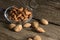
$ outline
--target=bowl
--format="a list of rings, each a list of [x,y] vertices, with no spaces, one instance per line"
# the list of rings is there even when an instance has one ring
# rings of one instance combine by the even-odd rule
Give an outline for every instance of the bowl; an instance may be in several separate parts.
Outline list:
[[[19,21],[17,22],[13,20],[11,20],[8,18],[9,14],[9,10],[13,9],[14,7],[15,6],[11,6],[7,8],[4,13],[4,17],[6,18],[8,22],[13,23],[23,23],[21,24],[29,22],[32,18],[32,15],[28,20],[24,21]],[[29,7],[28,9],[30,10]]]

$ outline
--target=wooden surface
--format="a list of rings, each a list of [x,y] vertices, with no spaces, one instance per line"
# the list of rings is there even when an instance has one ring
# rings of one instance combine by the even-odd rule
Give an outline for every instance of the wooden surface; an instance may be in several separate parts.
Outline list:
[[[33,17],[37,18],[38,19],[44,18],[48,20],[50,22],[49,25],[44,26],[46,25],[42,25],[40,24],[42,28],[43,28],[47,31],[44,33],[39,33],[35,32],[32,30],[30,29],[32,28],[24,28],[21,32],[17,33],[12,31],[8,29],[7,29],[5,25],[7,25],[6,22],[7,22],[4,17],[3,13],[4,13],[4,11],[2,12],[1,10],[0,15],[1,15],[0,20],[0,40],[27,40],[27,38],[35,35],[40,35],[42,39],[43,40],[60,40],[60,0],[0,0],[0,7],[5,9],[10,6],[15,5],[19,7],[22,5],[22,6],[30,6],[28,7],[32,8],[33,13]],[[20,6],[20,4],[21,4],[21,5]],[[31,5],[29,5],[29,4],[30,4]]]

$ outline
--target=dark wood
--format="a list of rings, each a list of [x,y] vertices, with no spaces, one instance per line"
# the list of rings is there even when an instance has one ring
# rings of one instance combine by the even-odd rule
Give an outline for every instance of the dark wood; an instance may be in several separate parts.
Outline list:
[[[0,11],[0,16],[1,14],[0,21],[0,40],[27,40],[27,38],[32,36],[33,37],[35,35],[40,35],[42,39],[43,40],[60,40],[60,0],[32,0],[34,1],[30,0],[0,0],[0,7],[4,9],[5,9],[10,6],[15,5],[19,7],[22,6],[27,7],[28,6],[32,9],[33,13],[33,17],[37,19],[45,18],[46,19],[49,21],[49,25],[44,26],[46,25],[42,25],[40,26],[46,30],[46,32],[44,33],[39,33],[35,32],[32,30],[30,29],[32,28],[25,29],[25,28],[20,32],[17,33],[12,31],[7,28],[6,29],[6,25],[8,25],[8,23],[6,19],[4,17],[4,11]],[[30,5],[29,6],[29,4],[30,4]]]

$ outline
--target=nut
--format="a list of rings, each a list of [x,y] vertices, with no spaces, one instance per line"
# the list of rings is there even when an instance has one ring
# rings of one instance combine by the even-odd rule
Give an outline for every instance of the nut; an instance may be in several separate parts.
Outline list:
[[[27,9],[24,10],[27,16],[28,15],[32,13]]]
[[[41,19],[41,23],[45,25],[48,25],[48,21],[45,19]]]
[[[9,25],[9,29],[11,29],[15,27],[17,25],[12,23],[10,24]]]
[[[39,27],[39,23],[37,21],[33,21],[35,22],[32,22],[32,27],[36,28]]]
[[[27,19],[29,18],[24,18],[24,20],[23,21],[29,20]]]
[[[18,10],[22,12],[23,11],[23,7],[22,7]]]
[[[25,19],[23,18],[25,17],[21,16],[21,20]]]
[[[41,37],[38,35],[37,34],[34,38],[34,40],[41,40]]]
[[[23,15],[21,14],[20,14],[16,17],[21,17]]]
[[[31,26],[31,24],[29,23],[27,23],[23,25],[25,26],[23,27],[27,28]]]
[[[41,33],[46,31],[42,28],[41,27],[37,27],[35,30],[38,32],[42,32]]]
[[[32,38],[28,38],[28,40],[34,40]]]
[[[18,32],[22,30],[22,25],[17,25],[14,29],[15,32]]]

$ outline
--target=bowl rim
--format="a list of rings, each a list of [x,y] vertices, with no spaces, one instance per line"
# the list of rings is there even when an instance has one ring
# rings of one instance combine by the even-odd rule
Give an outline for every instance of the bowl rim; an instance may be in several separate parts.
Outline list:
[[[4,13],[4,17],[8,20],[7,21],[11,22],[7,17],[7,15],[6,14],[9,9],[13,7],[14,6],[11,6],[7,8]]]

